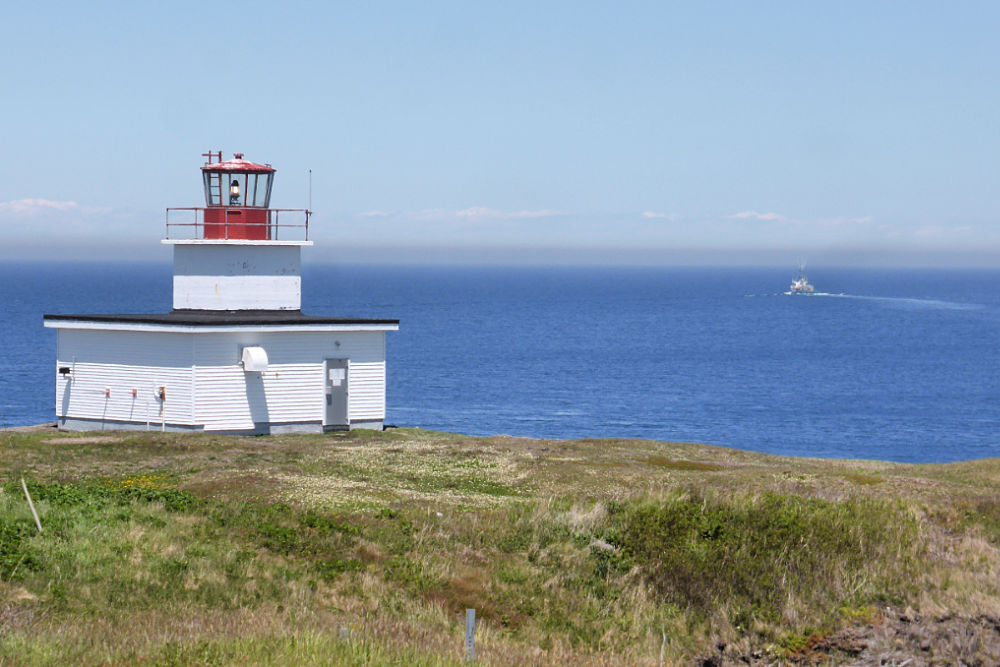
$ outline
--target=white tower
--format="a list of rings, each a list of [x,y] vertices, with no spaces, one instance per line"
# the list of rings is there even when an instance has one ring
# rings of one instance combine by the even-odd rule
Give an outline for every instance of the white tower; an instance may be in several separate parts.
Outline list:
[[[275,168],[247,161],[237,152],[233,160],[221,162],[221,153],[206,153],[209,160],[217,154],[220,161],[202,166],[206,208],[167,208],[167,237],[162,243],[174,245],[173,309],[178,310],[301,310],[301,247],[313,245],[308,239],[309,211],[296,209],[277,210],[268,208]]]

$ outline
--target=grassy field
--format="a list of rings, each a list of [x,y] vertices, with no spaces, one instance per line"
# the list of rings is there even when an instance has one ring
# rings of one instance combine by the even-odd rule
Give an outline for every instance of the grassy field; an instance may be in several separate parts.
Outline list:
[[[414,429],[253,438],[147,433],[65,434],[46,428],[0,434],[0,664],[342,664],[463,665],[464,609],[477,609],[476,663],[481,665],[844,664],[1000,664],[1000,460],[919,466],[874,462],[784,458],[694,444],[623,440],[546,441],[507,437],[479,438]],[[24,476],[44,527],[39,535],[20,486]]]

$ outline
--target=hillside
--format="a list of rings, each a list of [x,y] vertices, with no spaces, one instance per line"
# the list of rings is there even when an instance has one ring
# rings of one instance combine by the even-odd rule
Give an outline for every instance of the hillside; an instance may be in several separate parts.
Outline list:
[[[1000,663],[1000,459],[933,465],[786,458],[695,444],[623,440],[548,441],[503,436],[480,438],[415,429],[251,438],[153,433],[62,434],[50,428],[0,432],[0,664],[463,664],[464,609],[477,609],[477,665],[763,664],[827,660],[851,664]],[[38,534],[19,482],[25,477],[44,530]]]

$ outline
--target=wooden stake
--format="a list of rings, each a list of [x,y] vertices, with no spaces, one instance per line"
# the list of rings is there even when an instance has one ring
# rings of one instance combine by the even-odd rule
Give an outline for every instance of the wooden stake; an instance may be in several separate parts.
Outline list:
[[[24,477],[22,475],[21,481],[23,490],[25,495],[31,511],[39,533],[43,532],[42,531],[42,527],[39,518],[32,500],[28,491]]]

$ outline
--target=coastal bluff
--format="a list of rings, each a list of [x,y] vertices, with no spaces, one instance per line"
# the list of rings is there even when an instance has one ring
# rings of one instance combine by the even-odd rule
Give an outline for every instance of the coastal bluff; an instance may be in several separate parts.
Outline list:
[[[543,440],[508,436],[476,437],[411,428],[250,437],[144,431],[67,434],[47,425],[0,431],[0,662],[23,664],[149,662],[153,664],[464,664],[464,610],[476,609],[475,662],[488,665],[835,664],[1000,663],[1000,458],[932,465],[784,457],[700,444],[626,439]],[[38,531],[21,484],[23,477],[43,529]]]

